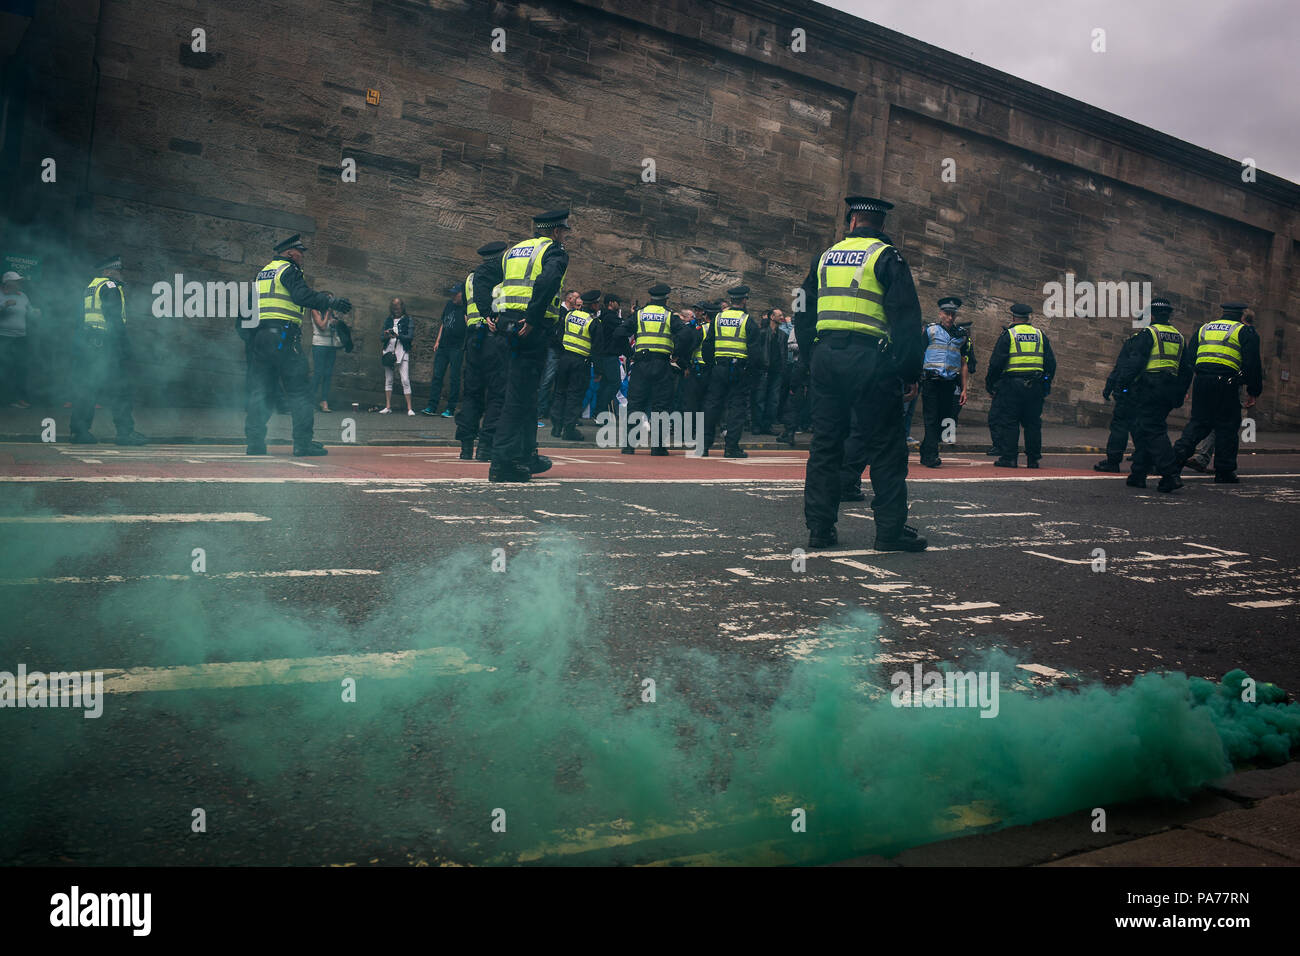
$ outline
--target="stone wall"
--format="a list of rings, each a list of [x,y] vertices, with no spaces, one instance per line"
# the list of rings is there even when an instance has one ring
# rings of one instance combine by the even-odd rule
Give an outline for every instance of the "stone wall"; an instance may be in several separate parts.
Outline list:
[[[882,194],[898,204],[887,227],[911,263],[927,310],[940,293],[962,295],[975,319],[982,366],[1011,301],[1042,305],[1044,284],[1073,274],[1096,281],[1147,280],[1173,298],[1188,332],[1227,297],[1256,304],[1268,375],[1260,418],[1274,426],[1300,423],[1300,391],[1282,378],[1296,341],[1300,187],[1267,175],[1243,184],[1238,163],[808,1],[550,0],[529,4],[444,0],[422,2],[63,0],[41,5],[17,54],[29,83],[19,170],[43,193],[11,201],[10,216],[68,237],[79,264],[100,249],[124,253],[138,335],[153,344],[155,376],[185,392],[177,400],[237,403],[242,399],[242,351],[227,319],[151,317],[149,287],[178,273],[198,281],[252,278],[278,237],[301,230],[311,247],[305,269],[312,284],[347,295],[358,305],[358,351],[339,360],[336,386],[372,396],[381,385],[377,333],[389,296],[401,294],[418,322],[414,379],[427,382],[442,286],[464,277],[481,242],[526,235],[531,211],[566,203],[575,210],[570,285],[610,289],[633,301],[654,281],[668,281],[687,302],[742,280],[755,289],[754,306],[787,305],[812,256],[838,237],[845,191]],[[1046,419],[1091,424],[1107,414],[1099,389],[1129,324],[1121,319],[1045,320],[1062,366]],[[87,175],[37,187],[40,157],[57,151],[71,169],[87,166]],[[206,30],[207,54],[189,50],[194,27]],[[356,183],[339,176],[344,158],[357,161]],[[491,50],[493,28],[504,29],[505,52]],[[806,31],[806,51],[790,49],[795,29]],[[953,159],[955,183],[941,177],[944,159]],[[647,159],[655,161],[655,182],[642,179]]]

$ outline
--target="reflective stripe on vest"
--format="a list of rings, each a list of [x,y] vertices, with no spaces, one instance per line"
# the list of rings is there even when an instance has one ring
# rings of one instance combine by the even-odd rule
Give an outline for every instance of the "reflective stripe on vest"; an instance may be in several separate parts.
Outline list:
[[[568,351],[583,357],[589,357],[592,349],[593,323],[594,319],[590,313],[582,310],[572,310],[566,314],[564,321],[563,346]]]
[[[84,316],[84,322],[87,326],[106,331],[107,327],[102,308],[102,289],[107,283],[116,281],[105,277],[96,277],[89,285],[85,291],[83,300]],[[125,320],[124,291],[122,295],[123,305],[123,320]],[[116,287],[121,292],[122,288],[119,282]]]
[[[747,313],[738,309],[727,309],[720,313],[715,320],[715,340],[714,351],[715,359],[747,359],[747,340],[744,334]]]
[[[935,323],[926,328],[927,342],[923,367],[925,371],[933,372],[945,378],[953,378],[959,374],[961,365],[961,347],[942,324]]]
[[[671,315],[664,306],[649,305],[637,313],[635,351],[649,351],[662,354],[671,354],[673,345],[670,331]]]
[[[474,298],[473,281],[474,275],[472,271],[467,277],[464,288],[464,295],[466,303],[466,324],[468,328],[473,328],[484,321],[484,317],[480,313]]]
[[[1144,372],[1178,372],[1185,343],[1184,338],[1176,328],[1167,324],[1152,324],[1149,328],[1152,334],[1152,342]]]
[[[292,260],[282,259],[274,259],[257,274],[256,287],[258,320],[281,320],[301,325],[305,314],[305,309],[295,304],[287,288],[281,280],[283,272],[293,265]]]
[[[1199,331],[1196,364],[1198,370],[1223,373],[1225,371],[1240,372],[1242,368],[1242,355],[1240,341],[1240,334],[1245,324],[1228,320],[1221,320],[1203,325]]]
[[[700,342],[695,349],[692,355],[692,363],[704,363],[704,344],[711,336],[712,323],[702,324],[702,334]]]
[[[1033,326],[1026,324],[1017,324],[1009,328],[1010,342],[1009,359],[1006,368],[1006,373],[1044,372],[1044,341],[1042,333]]]
[[[535,237],[516,244],[503,254],[502,263],[504,277],[500,286],[500,295],[494,300],[500,302],[502,313],[525,311],[531,303],[535,285],[542,271],[542,260],[546,251],[554,241],[547,237]],[[559,318],[559,292],[563,287],[566,269],[556,294],[546,308],[544,316],[553,321]]]
[[[887,338],[888,326],[883,307],[884,292],[875,275],[875,264],[882,253],[891,247],[881,240],[861,237],[848,237],[824,252],[818,265],[818,311],[816,331],[850,330],[881,338]]]

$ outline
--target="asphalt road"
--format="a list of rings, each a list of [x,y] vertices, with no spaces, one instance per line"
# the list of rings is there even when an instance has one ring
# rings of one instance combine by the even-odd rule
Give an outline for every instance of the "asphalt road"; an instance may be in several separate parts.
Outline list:
[[[946,662],[973,667],[995,648],[1014,656],[1021,679],[1069,687],[1095,680],[1119,687],[1143,672],[1173,670],[1215,679],[1236,667],[1292,690],[1300,686],[1300,658],[1294,652],[1300,557],[1293,516],[1300,497],[1300,459],[1280,454],[1243,459],[1243,485],[1219,487],[1194,474],[1176,495],[1137,491],[1089,469],[1094,456],[1048,456],[1041,471],[997,472],[980,456],[955,456],[938,472],[912,466],[910,521],[931,539],[926,554],[876,554],[869,506],[843,506],[838,550],[803,554],[802,453],[755,453],[747,462],[576,453],[527,486],[488,485],[484,466],[455,461],[453,449],[345,449],[324,459],[247,459],[236,448],[100,450],[13,444],[0,450],[5,498],[0,669],[104,671],[108,689],[101,720],[55,711],[0,712],[16,729],[0,783],[0,859],[7,863],[434,863],[533,860],[527,841],[509,847],[454,832],[498,801],[465,781],[492,777],[492,757],[473,743],[535,733],[540,713],[564,710],[569,680],[607,687],[619,707],[636,708],[651,678],[701,715],[761,712],[779,698],[792,664],[851,639],[880,671]],[[526,741],[511,740],[511,759],[530,760]],[[204,808],[207,832],[194,833],[194,809]],[[339,702],[356,679],[355,711]],[[595,804],[591,822],[613,819]]]

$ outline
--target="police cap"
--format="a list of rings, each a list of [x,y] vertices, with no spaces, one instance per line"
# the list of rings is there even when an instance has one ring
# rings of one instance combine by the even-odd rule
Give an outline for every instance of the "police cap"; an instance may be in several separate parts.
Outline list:
[[[649,288],[648,293],[653,298],[665,298],[671,293],[672,289],[667,285],[663,283],[659,283]]]
[[[533,217],[534,228],[546,230],[558,227],[568,228],[569,209],[565,208],[539,213]]]
[[[892,203],[879,198],[862,196],[850,196],[845,198],[846,207],[845,218],[846,223],[855,212],[876,213],[885,213],[894,208]]]
[[[1018,318],[1025,318],[1032,314],[1032,310],[1030,306],[1017,303],[1010,306],[1010,313]]]
[[[1168,298],[1162,297],[1156,297],[1151,301],[1150,306],[1151,311],[1173,312],[1173,307]]]
[[[733,299],[743,299],[748,297],[750,293],[750,287],[743,285],[739,285],[727,290],[727,294]]]
[[[1228,302],[1222,304],[1221,307],[1222,311],[1226,313],[1239,313],[1243,312],[1248,308],[1247,304],[1239,302]]]
[[[477,254],[485,258],[491,257],[499,254],[509,247],[505,241],[493,241],[482,246],[477,250]]]
[[[948,296],[938,300],[938,308],[943,311],[954,312],[962,306],[962,300],[954,296]]]
[[[122,263],[120,254],[115,254],[105,258],[96,263],[94,268],[99,271],[118,270],[122,270]]]
[[[307,248],[301,240],[300,234],[294,234],[294,235],[282,241],[274,246],[274,252],[283,252],[292,249],[307,250]]]
[[[600,290],[590,290],[581,294],[581,301],[585,304],[591,304],[596,303],[599,299],[601,294]]]

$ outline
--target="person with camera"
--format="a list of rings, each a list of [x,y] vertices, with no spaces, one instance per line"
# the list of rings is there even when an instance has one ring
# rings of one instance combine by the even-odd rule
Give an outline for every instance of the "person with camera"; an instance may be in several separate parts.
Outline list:
[[[402,298],[393,298],[390,303],[390,313],[386,316],[382,332],[384,344],[381,360],[384,367],[386,404],[379,414],[391,414],[391,407],[394,373],[398,373],[406,400],[409,416],[415,415],[412,402],[412,393],[409,374],[409,367],[413,334],[413,322],[406,312]]]
[[[955,323],[962,300],[954,295],[939,299],[940,319],[925,328],[925,351],[921,388],[925,431],[920,450],[921,465],[935,469],[943,464],[937,451],[946,419],[952,419],[955,427],[956,410],[966,404],[968,368],[962,353],[965,335]]]

